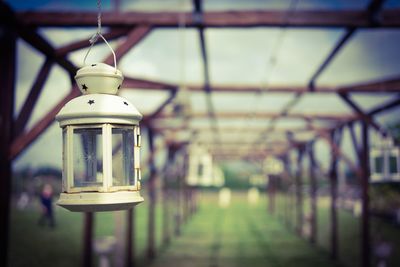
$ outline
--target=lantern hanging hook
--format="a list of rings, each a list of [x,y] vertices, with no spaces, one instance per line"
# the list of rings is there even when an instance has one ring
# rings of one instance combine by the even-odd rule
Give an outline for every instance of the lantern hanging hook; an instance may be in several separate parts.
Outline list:
[[[101,6],[101,0],[97,0],[97,7],[98,11],[97,18],[97,30],[95,34],[89,39],[90,45],[90,46],[84,58],[83,64],[86,65],[86,60],[93,46],[98,40],[100,38],[103,40],[110,50],[113,56],[115,72],[117,72],[117,68],[116,57],[115,53],[113,49],[102,34],[101,31],[102,31],[101,18],[102,13]]]

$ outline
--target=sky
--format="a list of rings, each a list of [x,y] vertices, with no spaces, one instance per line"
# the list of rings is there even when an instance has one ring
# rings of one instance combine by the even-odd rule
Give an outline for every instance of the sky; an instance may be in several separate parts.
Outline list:
[[[206,45],[209,57],[210,76],[211,84],[250,85],[265,87],[279,85],[306,86],[310,78],[332,49],[337,41],[344,33],[344,29],[302,29],[254,28],[250,29],[205,29]],[[186,83],[203,84],[204,77],[199,38],[196,30],[155,29],[149,35],[117,63],[119,67],[125,75],[174,83]],[[393,77],[400,75],[400,30],[389,29],[358,30],[317,80],[317,86],[341,86]],[[284,93],[268,94],[244,93],[240,94],[212,93],[212,100],[217,112],[278,112],[294,95]],[[31,146],[13,162],[16,169],[26,166],[35,167],[45,165],[61,167],[61,130],[55,122],[49,129]],[[23,104],[36,75],[44,59],[37,51],[20,39],[18,45],[18,65],[15,113],[16,117]],[[54,66],[40,98],[28,124],[28,130],[60,100],[66,95],[71,86],[68,76],[60,67]],[[350,114],[351,110],[335,95],[327,94],[306,94],[293,108],[292,112],[305,112]],[[95,1],[18,1],[10,2],[15,9],[23,10],[95,10]],[[57,48],[71,42],[89,38],[95,32],[94,28],[45,28],[38,31]],[[168,96],[167,92],[122,89],[121,95],[129,99],[144,114],[151,114]],[[291,1],[243,1],[205,1],[205,10],[248,9],[266,8],[287,9]],[[180,6],[180,0],[152,1],[122,1],[122,9],[127,10],[157,11],[190,10],[188,3]],[[363,0],[343,1],[331,1],[299,0],[296,9],[356,9],[365,7],[368,2]],[[392,94],[353,94],[352,97],[365,111],[394,98]],[[262,120],[234,119],[226,120],[218,119],[218,127],[238,126],[245,132],[246,127],[268,125],[268,121]],[[199,92],[190,94],[191,105],[194,112],[207,112],[205,94]],[[89,63],[102,61],[110,53],[104,44],[94,48],[89,57]],[[378,121],[384,125],[396,121],[400,114],[400,110],[396,109],[391,112],[378,117]],[[78,66],[82,66],[86,48],[70,54],[69,59]],[[277,127],[293,127],[305,125],[303,121],[284,119],[277,122]],[[325,143],[319,144],[317,151],[322,159],[330,157]],[[191,126],[209,126],[209,121],[200,119],[191,121]],[[385,4],[385,8],[399,7],[399,1],[389,1]],[[347,133],[342,147],[350,147]],[[109,1],[103,1],[103,6],[106,10],[111,6]],[[114,48],[124,39],[110,42]],[[276,57],[276,64],[271,64],[271,57]],[[237,141],[242,140],[239,132]],[[354,156],[349,149],[349,155]],[[184,69],[183,76],[180,69]]]

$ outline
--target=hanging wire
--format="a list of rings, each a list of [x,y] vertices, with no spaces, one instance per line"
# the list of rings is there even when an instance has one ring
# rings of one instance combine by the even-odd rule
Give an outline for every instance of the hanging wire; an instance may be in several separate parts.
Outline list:
[[[186,33],[185,35],[186,21],[185,14],[186,13],[182,12],[179,17],[179,29],[180,49],[180,57],[181,61],[180,68],[180,84],[182,88],[179,88],[180,90],[186,86],[185,64],[186,62]],[[183,6],[185,6],[185,4],[183,1]]]
[[[290,18],[296,10],[298,2],[298,0],[291,0],[285,16],[283,21],[285,26],[280,31],[272,47],[271,52],[265,66],[265,70],[270,69],[269,75],[266,75],[264,82],[260,81],[260,90],[255,93],[255,100],[256,104],[253,103],[251,106],[254,110],[250,115],[250,117],[254,118],[260,106],[260,102],[264,94],[268,89],[269,84],[277,65],[279,56],[280,55],[284,40],[287,33],[286,26],[289,22]]]
[[[180,79],[177,96],[182,98],[178,101],[182,101],[181,105],[183,110],[183,127],[188,130],[189,124],[191,108],[190,99],[186,82],[186,36],[186,19],[184,11],[186,10],[186,1],[182,0],[181,3],[183,10],[179,17],[178,39],[179,38],[180,57],[179,78]],[[192,139],[194,133],[191,130],[190,134]]]
[[[271,69],[270,70],[269,74],[265,76],[265,80],[266,81],[262,82],[264,76],[260,82],[260,90],[254,94],[254,101],[252,101],[250,108],[253,110],[248,113],[247,125],[250,126],[252,122],[256,119],[256,115],[259,110],[261,101],[264,96],[264,94],[268,89],[269,84],[277,65],[279,56],[281,52],[282,45],[284,41],[287,32],[286,27],[291,17],[296,10],[299,0],[291,0],[285,16],[283,20],[284,21],[284,25],[278,34],[276,40],[273,44],[271,51],[265,65],[265,70]],[[270,122],[269,129],[275,124],[276,118],[272,118]],[[242,129],[240,129],[239,134],[242,134]]]
[[[115,72],[117,72],[117,68],[116,57],[115,53],[113,49],[102,34],[102,26],[101,22],[102,16],[102,9],[101,0],[97,0],[97,8],[98,12],[97,17],[97,30],[95,34],[89,39],[90,46],[85,56],[83,61],[83,65],[86,65],[86,60],[91,50],[94,45],[98,40],[100,38],[104,41],[110,50],[113,56]]]

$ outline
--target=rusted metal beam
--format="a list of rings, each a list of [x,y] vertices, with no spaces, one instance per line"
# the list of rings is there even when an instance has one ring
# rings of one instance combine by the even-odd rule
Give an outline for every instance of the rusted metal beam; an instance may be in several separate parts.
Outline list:
[[[156,254],[155,231],[156,231],[155,224],[155,215],[156,217],[155,211],[157,192],[156,184],[157,174],[157,169],[155,163],[155,154],[154,133],[151,128],[147,128],[148,135],[149,149],[150,156],[149,157],[149,163],[148,163],[150,174],[148,182],[149,205],[148,214],[147,245],[146,254],[148,259],[151,260],[155,258]]]
[[[210,85],[209,90],[213,92],[224,93],[258,93],[262,92],[267,93],[282,93],[295,94],[318,93],[334,94],[335,93],[400,93],[400,78],[393,78],[377,81],[340,87],[331,87],[327,86],[314,88],[312,92],[309,91],[309,87],[293,86],[270,85],[266,88],[262,88],[262,86],[250,85],[239,85],[219,84]],[[127,76],[124,80],[124,87],[127,89],[138,89],[159,90],[166,90],[168,91],[176,89],[178,85],[161,81],[141,79]],[[187,89],[192,92],[204,92],[206,89],[204,85],[194,84],[187,84]]]
[[[290,113],[283,116],[279,113],[269,112],[265,112],[263,113],[258,113],[254,115],[254,118],[259,119],[269,119],[285,117],[286,118],[292,118],[312,120],[322,120],[343,121],[347,121],[353,119],[358,118],[358,116],[352,115],[331,114],[315,113]],[[233,119],[248,118],[248,113],[244,112],[228,112],[230,113],[225,112],[223,113],[221,112],[216,114],[217,118],[222,119]],[[190,117],[194,119],[199,118],[207,118],[209,114],[205,113],[192,113]],[[176,117],[171,114],[160,114],[156,119],[172,119]]]
[[[87,212],[82,215],[84,215],[83,236],[83,247],[82,262],[82,266],[85,267],[92,267],[93,265],[93,238],[94,213],[90,212]]]
[[[108,27],[133,27],[139,25],[147,25],[155,27],[179,27],[179,23],[180,17],[184,16],[187,27],[285,27],[317,27],[336,28],[341,27],[345,28],[354,27],[362,28],[369,27],[400,27],[399,9],[382,10],[378,23],[371,21],[369,11],[349,10],[342,10],[338,11],[328,10],[296,10],[287,20],[287,10],[279,10],[211,11],[203,13],[201,22],[192,12],[157,12],[103,12],[102,17],[102,25]],[[18,19],[22,21],[28,26],[43,27],[97,27],[97,12],[76,12],[48,11],[46,12],[28,11],[18,13]]]
[[[338,180],[337,167],[339,158],[334,148],[335,147],[340,147],[340,142],[342,134],[342,129],[340,128],[331,133],[331,138],[330,142],[336,146],[331,146],[331,158],[329,175],[330,181],[331,205],[330,209],[331,215],[330,235],[331,247],[331,255],[332,259],[337,260],[338,258],[338,250],[339,252],[338,245],[339,247],[338,238],[338,230],[337,207],[337,201],[338,191],[337,193]]]
[[[309,165],[310,187],[310,209],[311,213],[310,224],[311,228],[310,235],[310,241],[312,244],[316,244],[318,231],[317,230],[318,226],[317,219],[317,211],[318,213],[317,204],[317,200],[318,202],[317,195],[318,185],[315,171],[316,165],[316,163],[314,153],[314,144],[315,143],[311,142],[308,147]]]
[[[134,208],[133,208],[126,211],[126,237],[125,266],[128,267],[134,267],[136,264],[135,257],[136,253],[135,241],[134,237],[136,236],[135,233],[135,212]]]
[[[125,75],[123,85],[124,83],[124,89],[129,89],[133,88],[138,89],[136,88],[143,89],[164,90],[170,91],[175,90],[179,87],[177,85],[164,82],[160,81],[156,81],[137,78],[129,77],[126,77]]]
[[[353,92],[370,93],[368,92],[379,93],[395,93],[400,91],[400,77],[395,77],[393,78],[387,79],[357,84],[336,89],[336,91],[340,93],[341,92],[346,93]]]
[[[172,199],[170,195],[172,190],[170,189],[171,183],[175,178],[171,172],[175,162],[175,156],[177,151],[176,147],[172,145],[167,145],[167,159],[163,168],[163,174],[162,197],[162,204],[163,216],[162,225],[163,223],[162,232],[162,241],[164,246],[170,243],[172,230],[171,223],[172,215],[171,211],[172,211],[170,203]]]
[[[400,97],[398,94],[395,99],[376,108],[369,112],[368,111],[368,116],[372,117],[373,116],[377,114],[382,112],[389,111],[389,110],[399,106],[400,104]]]
[[[138,26],[129,32],[124,42],[118,46],[118,47],[115,51],[116,58],[117,62],[121,58],[127,53],[137,44],[144,39],[151,30],[151,27],[147,26]],[[114,60],[112,55],[109,55],[104,61],[104,63],[111,65],[115,62],[112,61]]]
[[[47,129],[50,124],[54,122],[55,116],[64,105],[71,99],[80,95],[80,92],[75,85],[68,95],[53,107],[41,120],[35,124],[29,132],[23,133],[16,137],[12,143],[11,148],[9,155],[9,159],[14,159],[25,149],[41,134]]]
[[[39,97],[43,87],[47,79],[53,63],[51,60],[46,59],[41,68],[32,87],[18,116],[15,122],[15,128],[14,135],[17,136],[23,132],[28,121],[32,113],[34,107]]]
[[[73,52],[84,48],[88,48],[90,46],[89,39],[90,38],[82,40],[81,40],[73,42],[58,48],[55,51],[56,56],[64,56],[71,52]],[[125,35],[129,32],[129,28],[111,28],[109,32],[103,33],[104,38],[108,41],[113,41],[111,40],[117,39]],[[98,45],[103,43],[99,41],[94,44],[94,45]]]
[[[218,127],[215,109],[211,96],[211,85],[210,76],[208,55],[207,50],[204,32],[204,27],[200,25],[203,20],[203,11],[202,0],[193,0],[193,5],[194,7],[193,14],[198,27],[198,30],[200,42],[200,46],[203,65],[204,83],[204,90],[206,94],[206,102],[208,114],[211,121],[211,126],[214,133],[214,140],[219,141],[218,132]]]
[[[355,31],[355,28],[348,28],[345,33],[338,41],[328,56],[318,68],[311,78],[308,85],[310,91],[314,91],[315,89],[315,83],[318,78],[320,75],[337,54],[340,50],[347,42],[352,36]]]
[[[36,49],[44,54],[49,59],[53,60],[65,69],[71,75],[75,75],[77,68],[69,60],[64,57],[60,57],[56,55],[56,52],[49,42],[45,39],[37,32],[35,27],[29,26],[21,22],[20,18],[17,18],[13,10],[8,7],[8,5],[3,2],[0,2],[0,18],[10,27],[14,28],[18,35]]]
[[[315,88],[315,83],[321,74],[326,68],[334,58],[346,44],[350,39],[356,31],[356,27],[347,27],[346,31],[338,41],[328,56],[318,68],[311,78],[308,85],[310,91],[313,91]],[[369,20],[372,25],[377,25],[378,21],[375,19],[383,4],[385,0],[371,0],[367,8],[367,15]]]
[[[302,185],[303,187],[302,168],[302,163],[304,151],[304,149],[300,147],[299,149],[298,147],[297,168],[295,177],[296,191],[296,229],[297,233],[301,236],[303,235],[303,223],[304,217],[303,198]]]
[[[350,169],[356,173],[356,175],[360,177],[361,174],[357,164],[341,150],[339,146],[333,142],[329,135],[329,131],[321,131],[317,130],[318,136],[319,137],[323,138],[329,145],[331,149],[332,153],[334,153],[336,157],[337,157],[344,161]]]
[[[225,127],[221,126],[219,129],[220,134],[233,134],[237,135],[239,133],[242,135],[258,134],[261,132],[265,131],[265,126],[261,125],[258,127],[255,126],[251,127],[246,127],[246,131],[239,132],[244,129],[241,127]],[[275,128],[272,132],[272,134],[281,134],[289,132],[301,133],[308,132],[315,132],[316,130],[327,131],[332,128],[318,127],[314,127],[311,129],[307,127],[288,127],[286,128]],[[179,126],[175,127],[163,125],[154,125],[153,128],[155,131],[163,133],[166,132],[172,132],[187,131],[189,128]],[[192,126],[191,125],[190,130],[197,132],[200,134],[204,132],[209,132],[212,130],[208,127]]]
[[[12,162],[8,156],[13,135],[13,116],[15,100],[15,88],[16,66],[16,40],[17,36],[12,28],[4,24],[0,17],[0,26],[1,30],[0,39],[0,51],[2,51],[2,55],[0,57],[0,82],[1,86],[0,93],[0,175],[1,179],[0,194],[0,266],[8,266],[9,239],[10,229],[9,231],[11,194],[12,188],[11,184],[12,176]]]
[[[374,121],[372,117],[367,114],[353,101],[350,98],[346,93],[339,93],[339,96],[359,115],[361,119],[365,120],[367,122],[372,126],[378,131],[385,135],[386,134],[386,130],[379,125],[379,124]]]
[[[355,153],[357,157],[358,162],[361,156],[361,152],[357,139],[354,128],[354,124],[350,124],[348,127],[352,142]]]
[[[158,116],[165,108],[166,106],[172,102],[175,98],[177,91],[175,90],[173,91],[172,91],[169,97],[154,111],[151,115],[145,116],[142,122],[144,124],[151,124],[152,120]],[[156,130],[152,128],[154,131],[158,131]]]
[[[324,61],[318,68],[311,78],[308,84],[310,91],[314,91],[315,87],[315,83],[321,74],[335,57],[339,52],[347,43],[356,31],[356,27],[347,27],[346,31],[338,41],[331,51],[328,56]],[[367,8],[367,12],[369,20],[372,25],[377,25],[378,21],[375,19],[377,14],[380,10],[385,0],[372,0],[369,4]]]
[[[362,129],[361,133],[362,143],[361,157],[360,160],[362,172],[361,187],[361,201],[362,205],[361,224],[361,267],[369,267],[371,263],[371,248],[370,225],[369,197],[369,179],[370,175],[369,156],[369,143],[368,132],[369,124],[365,121],[361,121]]]

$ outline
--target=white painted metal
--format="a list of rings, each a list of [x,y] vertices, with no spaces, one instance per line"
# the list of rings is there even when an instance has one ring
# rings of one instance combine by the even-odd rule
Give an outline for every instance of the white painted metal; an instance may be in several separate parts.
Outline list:
[[[73,99],[66,104],[56,116],[63,130],[63,191],[57,204],[72,211],[82,211],[86,212],[107,211],[128,209],[144,200],[140,195],[140,165],[139,161],[140,135],[139,122],[143,117],[136,108],[126,99],[115,95],[120,87],[123,80],[122,72],[101,62],[84,67],[78,71],[75,78],[83,95]],[[87,161],[83,160],[86,169],[92,170],[92,179],[95,174],[95,184],[86,186],[75,184],[74,169],[74,157],[82,156],[82,152],[94,157],[95,163],[90,164],[92,169],[87,166]],[[80,134],[74,134],[75,129],[84,133],[97,128],[101,133],[101,159],[97,158],[98,141],[89,141],[90,145],[84,147],[89,152],[74,151],[74,142],[85,142]],[[122,157],[113,157],[113,129],[124,129],[124,131],[131,131],[134,137],[133,149],[128,149],[123,146],[129,145],[128,138],[122,138]],[[126,157],[133,157],[133,166],[126,166]],[[120,178],[121,182],[114,187],[113,182],[116,178]],[[134,184],[131,183],[129,177],[133,177],[126,171],[131,171],[134,178]],[[113,165],[118,167],[121,163],[121,169],[113,169]],[[95,166],[100,163],[100,170]],[[124,155],[131,152],[133,155]],[[81,140],[73,140],[77,137]]]
[[[370,154],[370,165],[371,171],[370,182],[396,182],[400,181],[400,147],[395,145],[392,139],[388,137],[381,140],[379,144],[375,146],[371,147]],[[391,170],[391,164],[393,168]]]

